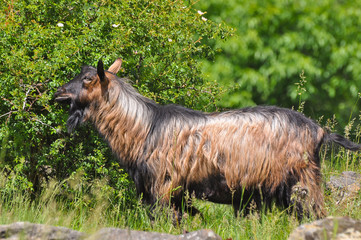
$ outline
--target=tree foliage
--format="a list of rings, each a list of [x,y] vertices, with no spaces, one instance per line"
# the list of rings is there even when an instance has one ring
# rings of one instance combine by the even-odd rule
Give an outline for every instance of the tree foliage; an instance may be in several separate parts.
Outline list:
[[[110,1],[74,0],[70,1],[24,0],[15,1],[5,0],[0,4],[0,128],[0,163],[4,173],[11,177],[13,172],[17,172],[15,181],[20,187],[36,193],[43,181],[50,178],[63,179],[80,170],[86,179],[108,176],[111,186],[126,188],[130,183],[118,175],[123,173],[106,145],[89,125],[72,135],[66,134],[65,123],[67,116],[66,110],[53,101],[53,95],[57,88],[79,73],[81,65],[95,65],[101,58],[107,67],[118,57],[124,59],[121,76],[128,76],[140,92],[160,103],[168,103],[172,102],[199,109],[209,110],[214,108],[214,100],[219,90],[217,85],[204,81],[200,73],[200,59],[211,58],[216,50],[205,43],[205,39],[224,38],[231,34],[228,28],[205,20],[193,7],[193,2],[164,0],[158,1]]]
[[[221,105],[226,108],[231,108],[258,104],[277,105],[288,107],[297,106],[299,99],[296,83],[300,80],[299,74],[304,70],[307,82],[305,91],[302,95],[302,100],[306,100],[305,113],[316,119],[322,115],[330,119],[334,113],[344,126],[349,120],[350,114],[353,110],[354,116],[360,108],[358,101],[361,84],[361,36],[359,32],[361,21],[361,1],[345,1],[333,0],[313,1],[309,0],[291,1],[286,0],[266,1],[258,0],[254,1],[244,0],[210,0],[197,3],[200,9],[207,12],[205,16],[217,22],[224,21],[237,30],[236,35],[226,42],[216,41],[216,46],[225,50],[212,62],[208,62],[204,68],[209,77],[233,88],[231,92],[224,97]]]

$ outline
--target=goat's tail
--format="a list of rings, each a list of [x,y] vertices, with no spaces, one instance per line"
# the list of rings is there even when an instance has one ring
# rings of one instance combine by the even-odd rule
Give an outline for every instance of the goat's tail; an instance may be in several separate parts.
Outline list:
[[[353,142],[340,135],[335,133],[331,133],[326,135],[325,142],[333,142],[342,146],[347,149],[348,149],[352,151],[356,151],[361,150],[361,145]]]

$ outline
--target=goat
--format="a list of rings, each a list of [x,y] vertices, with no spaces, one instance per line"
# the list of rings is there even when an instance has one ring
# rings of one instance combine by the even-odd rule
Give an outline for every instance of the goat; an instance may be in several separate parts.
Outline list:
[[[59,88],[54,96],[57,102],[70,104],[69,117],[67,121],[68,131],[72,131],[83,122],[90,120],[109,144],[112,150],[134,181],[138,193],[145,203],[152,205],[159,203],[172,206],[175,210],[176,217],[181,218],[186,191],[197,198],[223,204],[233,204],[235,215],[241,212],[245,215],[249,214],[252,199],[258,210],[269,208],[273,202],[279,207],[296,210],[299,218],[312,213],[318,218],[325,216],[322,191],[319,153],[322,143],[333,142],[353,151],[360,150],[361,146],[348,140],[340,135],[328,132],[313,121],[302,114],[293,110],[271,106],[259,106],[221,112],[205,113],[176,105],[160,105],[141,95],[129,84],[127,79],[116,77],[117,73],[121,67],[122,59],[117,59],[106,72],[100,59],[96,68],[89,66],[82,67],[81,73],[72,80]],[[186,204],[186,210],[192,210],[192,214],[200,212],[195,208]],[[303,193],[301,197],[293,197],[298,190]]]

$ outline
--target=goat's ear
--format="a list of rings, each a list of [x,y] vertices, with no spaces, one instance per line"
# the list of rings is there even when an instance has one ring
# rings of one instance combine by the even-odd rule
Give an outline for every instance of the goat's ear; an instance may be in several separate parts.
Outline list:
[[[118,72],[121,68],[122,63],[122,59],[118,58],[119,59],[116,59],[114,63],[109,67],[108,71],[113,73],[115,74],[119,73]]]
[[[99,60],[97,66],[97,73],[100,79],[100,82],[103,82],[106,78],[103,64],[102,60]]]

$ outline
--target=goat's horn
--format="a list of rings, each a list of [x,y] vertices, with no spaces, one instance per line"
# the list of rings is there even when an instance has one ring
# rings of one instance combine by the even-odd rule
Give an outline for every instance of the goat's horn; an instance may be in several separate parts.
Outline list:
[[[119,59],[116,59],[114,63],[109,67],[108,71],[113,73],[115,74],[119,73],[118,72],[121,68],[122,63],[122,59],[118,58]]]
[[[102,60],[99,60],[97,66],[97,73],[99,77],[101,82],[103,82],[105,79],[106,78],[103,66],[103,64]]]

